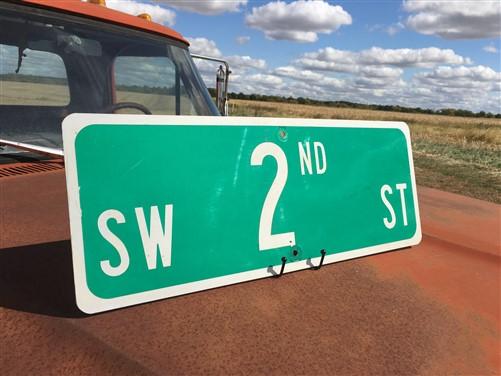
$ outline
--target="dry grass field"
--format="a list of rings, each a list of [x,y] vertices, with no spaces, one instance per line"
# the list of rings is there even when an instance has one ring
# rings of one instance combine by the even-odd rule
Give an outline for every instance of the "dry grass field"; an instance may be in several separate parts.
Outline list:
[[[11,81],[0,81],[0,105],[11,105],[22,104],[38,106],[64,106],[68,104],[70,100],[70,95],[68,87],[64,85],[58,85],[39,83]],[[175,113],[175,97],[171,95],[166,95],[142,93],[127,91],[116,91],[116,98],[117,102],[134,102],[146,105],[151,110],[153,114],[171,114]],[[181,96],[181,113],[185,115],[191,115],[196,113],[190,101],[186,96]],[[139,113],[141,111],[124,109],[120,113]]]
[[[335,119],[403,121],[410,125],[417,182],[421,185],[445,190],[501,204],[501,119],[473,118],[380,111],[268,102],[232,100],[230,104],[230,114],[234,116],[256,116]]]
[[[0,105],[11,105],[22,104],[38,106],[64,106],[68,104],[70,100],[70,96],[68,87],[63,85],[58,85],[26,82],[8,81],[4,81],[0,80]]]

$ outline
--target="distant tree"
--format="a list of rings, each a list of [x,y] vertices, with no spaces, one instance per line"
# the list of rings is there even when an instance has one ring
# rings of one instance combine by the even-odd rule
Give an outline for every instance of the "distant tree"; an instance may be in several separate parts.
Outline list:
[[[482,111],[475,113],[468,110],[449,108],[436,110],[430,109],[424,109],[420,107],[408,107],[397,105],[383,105],[358,103],[347,101],[322,101],[304,97],[280,96],[275,95],[247,94],[241,92],[239,93],[228,93],[230,99],[238,99],[260,101],[285,103],[300,104],[306,104],[325,107],[350,108],[364,109],[380,111],[388,111],[408,113],[417,113],[441,115],[454,116],[476,117],[493,118],[501,118],[501,113],[494,114],[489,112]],[[215,95],[215,89],[209,89],[210,95]]]

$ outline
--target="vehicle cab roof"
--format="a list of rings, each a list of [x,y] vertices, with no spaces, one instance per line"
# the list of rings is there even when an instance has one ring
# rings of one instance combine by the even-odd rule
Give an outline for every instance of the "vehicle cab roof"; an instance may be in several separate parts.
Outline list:
[[[182,37],[182,35],[172,29],[154,22],[118,11],[96,4],[84,2],[80,0],[23,0],[22,2],[28,4],[70,14],[77,15],[102,21],[132,28],[163,36],[174,39],[183,43],[189,45],[188,41]]]

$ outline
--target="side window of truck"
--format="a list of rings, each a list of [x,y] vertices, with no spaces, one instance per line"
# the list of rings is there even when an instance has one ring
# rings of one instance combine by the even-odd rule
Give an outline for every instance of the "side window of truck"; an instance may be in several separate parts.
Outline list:
[[[56,106],[64,106],[68,105],[70,101],[70,97],[65,67],[62,59],[56,54],[43,51],[32,50],[28,48],[21,50],[22,55],[20,56],[19,48],[15,46],[0,44],[0,105]]]
[[[115,102],[133,102],[141,104],[148,108],[154,114],[168,114],[195,115],[196,113],[192,104],[185,91],[183,83],[177,75],[175,64],[168,57],[118,56],[115,61],[114,68],[115,94]],[[138,112],[136,111],[122,110],[121,112]]]

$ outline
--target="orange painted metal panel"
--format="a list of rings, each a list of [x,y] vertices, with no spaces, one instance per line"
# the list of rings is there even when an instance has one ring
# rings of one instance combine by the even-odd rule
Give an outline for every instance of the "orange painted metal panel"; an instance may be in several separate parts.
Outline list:
[[[189,42],[185,39],[177,32],[167,27],[144,19],[139,17],[123,13],[106,7],[77,0],[61,0],[57,1],[49,0],[25,0],[22,2],[50,9],[82,16],[120,25],[160,35],[171,38],[189,45]]]

